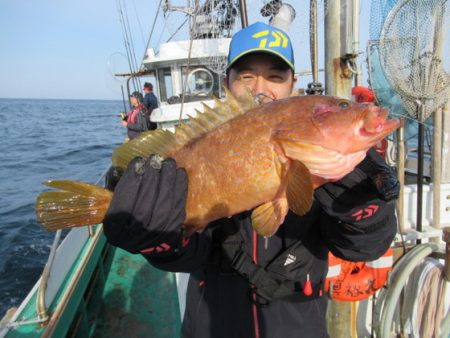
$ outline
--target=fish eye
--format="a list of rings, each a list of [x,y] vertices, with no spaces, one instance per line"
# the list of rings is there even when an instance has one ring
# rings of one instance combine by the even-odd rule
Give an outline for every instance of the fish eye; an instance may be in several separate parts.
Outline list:
[[[343,109],[347,109],[349,107],[349,103],[346,101],[342,101],[339,103],[339,107]]]

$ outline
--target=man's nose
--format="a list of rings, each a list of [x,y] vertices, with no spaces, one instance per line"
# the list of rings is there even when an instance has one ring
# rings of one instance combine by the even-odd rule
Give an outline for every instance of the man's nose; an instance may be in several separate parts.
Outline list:
[[[264,93],[266,90],[266,81],[264,77],[260,75],[259,74],[256,78],[256,81],[255,81],[252,89],[254,94],[260,93]]]
[[[269,102],[273,100],[268,82],[263,76],[257,76],[256,80],[253,85],[252,92],[254,96],[257,96],[260,101],[261,102],[265,103]]]

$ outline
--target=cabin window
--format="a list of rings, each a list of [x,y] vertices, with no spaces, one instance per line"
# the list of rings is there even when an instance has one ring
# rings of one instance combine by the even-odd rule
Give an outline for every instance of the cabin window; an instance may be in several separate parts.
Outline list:
[[[159,88],[160,100],[161,102],[166,101],[167,101],[168,98],[173,96],[172,76],[170,67],[166,67],[168,68],[162,68],[158,69],[158,76]]]
[[[223,89],[222,85],[223,81],[223,76],[218,74],[211,70],[207,67],[201,66],[192,66],[190,67],[182,67],[182,75],[183,81],[187,81],[186,84],[186,94],[185,101],[196,101],[203,100],[207,99],[213,95],[217,97],[223,97]]]

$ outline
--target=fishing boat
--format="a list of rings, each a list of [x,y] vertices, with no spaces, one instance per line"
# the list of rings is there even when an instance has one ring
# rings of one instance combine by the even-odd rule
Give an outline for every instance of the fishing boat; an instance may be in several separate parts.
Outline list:
[[[74,229],[67,232],[57,231],[48,260],[41,277],[18,308],[9,310],[0,323],[0,337],[124,337],[179,337],[183,313],[187,275],[164,272],[152,267],[142,256],[130,254],[107,243],[102,230],[102,224]],[[398,234],[393,244],[395,264],[387,285],[373,297],[357,302],[337,302],[330,299],[328,329],[331,337],[389,337],[404,330],[405,326],[397,305],[408,278],[423,261],[433,256],[435,265],[442,265],[441,281],[450,279],[450,232],[443,228],[450,226],[450,150],[444,141],[434,139],[439,146],[443,166],[438,173],[425,172],[425,177],[432,177],[432,184],[426,182],[422,187],[402,180],[402,193],[397,213],[400,225]],[[211,105],[210,96],[223,97],[223,72],[231,34],[240,27],[236,20],[240,18],[242,27],[247,25],[246,2],[242,1],[197,1],[195,6],[176,7],[165,1],[162,10],[166,13],[174,9],[185,13],[190,24],[189,37],[183,40],[167,42],[146,50],[141,67],[117,75],[127,78],[128,92],[136,79],[149,77],[154,80],[161,105],[152,114],[152,120],[161,128],[170,129],[202,109],[201,101]],[[328,94],[347,97],[354,82],[358,52],[355,35],[346,30],[357,31],[359,1],[338,0],[325,2],[324,28],[325,66],[325,87]],[[322,90],[319,84],[317,49],[317,1],[310,0],[311,24],[311,70],[312,80],[305,92],[317,93]],[[276,15],[287,1],[271,1],[261,3],[262,20],[270,19],[276,25]],[[390,159],[401,174],[406,172],[415,179],[420,180],[420,154],[415,162],[410,162],[403,168],[395,154]],[[380,1],[376,3],[386,11],[380,20],[380,27],[409,1]],[[446,305],[441,327],[441,337],[448,336],[450,329],[450,316],[447,310],[450,299],[448,292],[444,296]],[[412,295],[408,306],[415,309],[419,291]],[[450,127],[449,118],[441,129],[448,138]],[[414,323],[408,322],[409,332],[413,332]],[[396,138],[395,149],[401,142],[401,135]],[[433,151],[430,158],[438,156]],[[103,184],[103,176],[97,183]]]

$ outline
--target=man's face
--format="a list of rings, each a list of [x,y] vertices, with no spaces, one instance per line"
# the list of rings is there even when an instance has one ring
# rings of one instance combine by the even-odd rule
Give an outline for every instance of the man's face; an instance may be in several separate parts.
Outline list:
[[[289,97],[292,91],[295,81],[292,70],[280,58],[273,55],[260,53],[262,54],[252,54],[243,57],[234,64],[230,70],[227,79],[225,79],[226,85],[235,96],[239,96],[245,93],[247,86],[250,90],[253,96],[258,96],[263,102],[267,102],[284,98]]]

